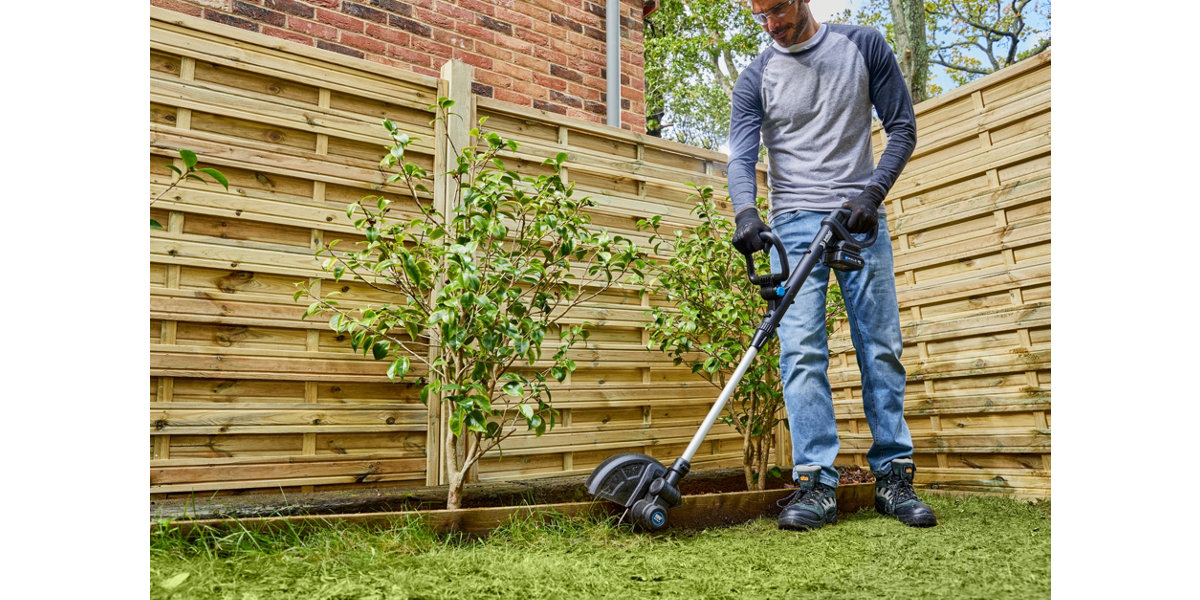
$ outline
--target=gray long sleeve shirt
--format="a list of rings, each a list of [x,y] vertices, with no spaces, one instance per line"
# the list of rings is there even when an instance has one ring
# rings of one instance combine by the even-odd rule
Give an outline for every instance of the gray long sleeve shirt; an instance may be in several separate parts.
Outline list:
[[[755,170],[761,141],[769,154],[770,217],[798,209],[830,211],[856,196],[869,184],[887,193],[910,157],[916,142],[915,118],[911,99],[895,58],[883,35],[873,28],[836,24],[822,24],[811,39],[786,49],[773,43],[740,74],[733,93],[727,182],[735,213],[755,205],[757,186]],[[878,166],[874,168],[871,138],[872,105],[889,137]]]

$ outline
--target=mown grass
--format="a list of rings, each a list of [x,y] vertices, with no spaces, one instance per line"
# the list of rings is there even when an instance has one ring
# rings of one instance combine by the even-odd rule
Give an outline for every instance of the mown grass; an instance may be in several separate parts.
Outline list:
[[[549,517],[511,522],[484,540],[437,536],[417,522],[397,523],[388,531],[374,531],[348,526],[325,526],[263,534],[245,532],[187,538],[168,531],[151,538],[151,597],[215,599],[318,598],[322,599],[445,598],[781,598],[798,596],[836,598],[1038,598],[1050,596],[1050,506],[996,498],[927,498],[940,520],[933,529],[913,529],[868,510],[841,519],[838,524],[805,534],[778,530],[773,520],[763,519],[730,528],[652,535],[635,533],[608,520]]]

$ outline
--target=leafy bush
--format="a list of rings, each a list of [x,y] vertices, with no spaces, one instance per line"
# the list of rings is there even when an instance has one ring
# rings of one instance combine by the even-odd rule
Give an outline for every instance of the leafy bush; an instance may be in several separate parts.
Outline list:
[[[336,282],[350,277],[395,297],[391,302],[350,308],[339,305],[338,291],[316,296],[310,284],[302,284],[295,295],[314,298],[304,315],[330,314],[330,328],[349,337],[352,347],[379,360],[390,360],[386,375],[394,381],[414,380],[421,385],[421,402],[442,402],[448,405],[450,434],[445,452],[449,484],[448,508],[458,508],[467,472],[483,456],[522,428],[541,436],[556,423],[548,381],[562,381],[577,367],[567,351],[588,338],[588,323],[564,324],[570,311],[632,275],[641,275],[644,264],[637,247],[629,240],[591,226],[591,199],[578,197],[560,175],[565,152],[543,162],[549,174],[525,177],[507,168],[500,156],[519,145],[483,128],[483,118],[471,132],[472,146],[452,150],[453,159],[447,178],[448,209],[444,213],[427,200],[437,175],[406,159],[405,151],[415,140],[388,121],[383,122],[393,142],[380,165],[392,173],[386,182],[400,185],[416,202],[416,218],[410,205],[399,211],[387,197],[370,195],[349,206],[347,214],[365,237],[356,250],[341,252],[336,239],[317,252]],[[443,97],[435,107],[437,119],[446,120],[453,102]]]

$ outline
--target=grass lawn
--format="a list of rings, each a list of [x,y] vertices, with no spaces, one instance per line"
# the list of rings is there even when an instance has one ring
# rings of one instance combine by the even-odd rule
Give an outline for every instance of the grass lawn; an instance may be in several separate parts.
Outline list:
[[[698,600],[712,598],[1048,598],[1050,594],[1050,506],[996,498],[933,497],[926,498],[940,520],[933,529],[913,529],[868,510],[842,517],[837,524],[807,534],[778,530],[773,520],[763,519],[730,528],[653,535],[633,533],[608,521],[552,517],[539,522],[513,522],[482,541],[437,537],[417,524],[399,524],[390,531],[371,531],[355,527],[326,527],[275,534],[238,533],[185,540],[170,532],[151,536],[151,598],[267,599],[272,598],[352,599],[415,598],[621,598],[662,597]]]

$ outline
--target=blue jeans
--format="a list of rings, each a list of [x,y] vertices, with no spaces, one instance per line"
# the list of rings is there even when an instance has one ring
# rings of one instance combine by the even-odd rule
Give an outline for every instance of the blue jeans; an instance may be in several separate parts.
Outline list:
[[[893,459],[912,456],[912,437],[903,416],[906,374],[901,362],[902,345],[891,248],[885,213],[880,209],[877,242],[861,252],[867,265],[859,271],[834,271],[843,294],[861,378],[864,412],[874,440],[866,458],[872,470],[886,474]],[[786,410],[792,438],[794,466],[821,466],[820,482],[836,487],[839,473],[832,466],[840,448],[827,371],[829,362],[828,340],[825,325],[825,305],[830,269],[818,261],[776,330],[780,341],[780,369]],[[797,265],[818,231],[821,221],[830,213],[801,210],[778,215],[770,224],[787,249],[789,265]],[[774,250],[771,257],[773,270],[780,267]]]

